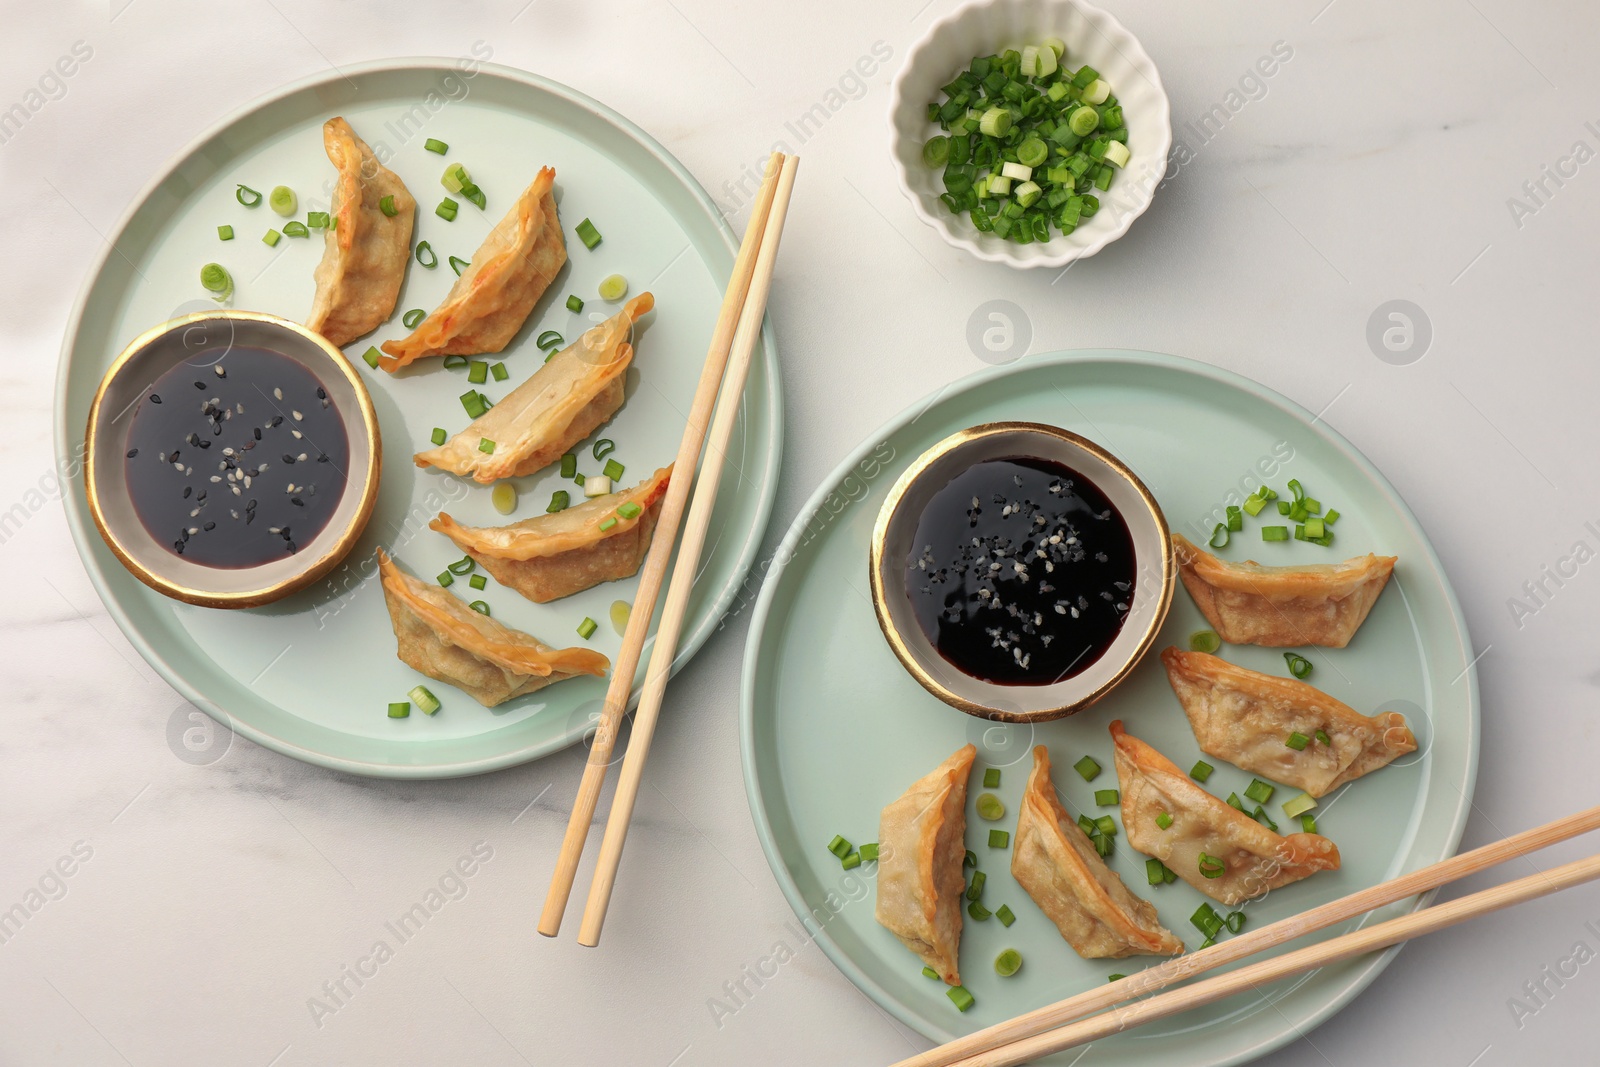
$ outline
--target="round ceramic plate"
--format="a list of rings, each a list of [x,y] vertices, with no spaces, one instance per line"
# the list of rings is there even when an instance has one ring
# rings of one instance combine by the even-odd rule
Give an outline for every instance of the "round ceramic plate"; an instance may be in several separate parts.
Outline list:
[[[1453,592],[1416,520],[1386,480],[1349,444],[1292,402],[1248,380],[1194,361],[1149,353],[1089,351],[1038,356],[966,379],[903,413],[857,449],[815,494],[785,538],[761,593],[747,646],[742,693],[742,750],[748,796],[767,858],[792,907],[845,975],[889,1012],[933,1041],[946,1041],[1158,962],[1154,957],[1086,961],[1075,954],[1010,875],[1011,851],[987,846],[988,828],[1012,829],[1035,743],[1049,746],[1058,790],[1071,812],[1120,817],[1120,810],[1095,806],[1093,792],[1117,786],[1107,725],[1117,718],[1185,769],[1202,755],[1155,654],[1207,625],[1181,588],[1154,649],[1119,688],[1086,712],[1036,726],[997,724],[968,716],[928,695],[901,667],[877,629],[868,587],[868,549],[875,516],[891,484],[923,450],[963,427],[1002,419],[1053,423],[1096,441],[1125,461],[1152,491],[1174,529],[1203,544],[1225,509],[1264,482],[1283,492],[1290,477],[1340,513],[1333,547],[1261,541],[1259,526],[1286,521],[1270,510],[1246,524],[1220,556],[1276,564],[1329,562],[1372,551],[1399,556],[1393,579],[1349,648],[1301,651],[1315,664],[1310,682],[1361,711],[1402,710],[1419,738],[1418,752],[1328,795],[1315,812],[1319,830],[1340,845],[1344,867],[1276,891],[1244,908],[1250,926],[1266,924],[1453,854],[1466,819],[1478,761],[1478,706],[1470,643]],[[826,847],[836,833],[856,843],[876,840],[881,809],[967,741],[979,747],[968,795],[967,844],[988,876],[981,900],[991,911],[1008,904],[1016,922],[964,920],[960,973],[977,1004],[962,1015],[914,956],[874,920],[873,863],[846,871]],[[1217,1065],[1245,1062],[1304,1033],[1331,1015],[1377,975],[1394,951],[1335,966],[1095,1044],[1094,1063]],[[1109,862],[1133,891],[1156,905],[1163,923],[1194,949],[1204,940],[1189,919],[1205,898],[1183,883],[1148,887],[1144,860],[1119,836]],[[977,818],[974,803],[986,768],[999,768],[1006,816],[995,824]],[[1286,673],[1282,650],[1226,645],[1223,657],[1278,676]],[[1244,792],[1253,776],[1216,759],[1207,788],[1218,796]],[[1017,947],[1026,962],[1014,978],[998,978],[992,961],[1006,947]],[[1105,768],[1091,785],[1072,769],[1085,754]],[[1277,806],[1297,791],[1280,787],[1268,808],[1286,833],[1292,823]],[[1415,899],[1374,914],[1384,919],[1421,904]],[[1046,1062],[1072,1063],[1070,1052]]]
[[[590,98],[522,71],[445,59],[406,59],[351,67],[294,83],[235,114],[204,134],[143,192],[121,223],[81,295],[67,330],[56,394],[56,449],[73,478],[68,517],[92,581],[130,641],[186,698],[252,740],[308,761],[359,773],[399,777],[438,777],[488,771],[534,758],[578,741],[593,725],[606,680],[578,678],[488,710],[445,684],[433,686],[445,705],[437,715],[390,720],[385,706],[425,679],[401,663],[371,559],[381,544],[418,576],[435,576],[462,553],[426,524],[442,508],[469,525],[499,524],[488,489],[409,462],[437,426],[454,433],[469,421],[457,396],[474,387],[496,400],[533,373],[543,360],[534,339],[552,329],[569,340],[618,308],[597,297],[598,282],[615,272],[656,296],[656,310],[641,326],[621,412],[593,436],[612,439],[628,485],[673,460],[737,245],[709,198],[684,168],[642,130]],[[286,222],[264,205],[248,210],[234,198],[237,182],[265,192],[282,183],[298,191],[300,213],[326,209],[333,173],[322,146],[321,125],[331,115],[343,115],[419,201],[415,239],[428,241],[439,261],[430,271],[412,260],[393,321],[345,348],[371,388],[387,454],[377,511],[348,561],[315,587],[262,610],[224,611],[179,605],[145,588],[119,566],[87,519],[80,461],[87,409],[101,374],[128,340],[165,319],[214,306],[197,284],[200,266],[223,263],[236,282],[233,306],[305,319],[323,240],[285,237],[271,248],[261,238]],[[436,306],[456,278],[447,257],[469,258],[542,164],[553,165],[569,260],[518,335],[501,355],[509,377],[475,386],[437,360],[394,377],[358,362],[369,345],[405,335],[401,311]],[[780,455],[781,403],[770,331],[750,379],[717,506],[718,539],[705,556],[676,666],[706,641],[743,581],[769,516]],[[542,606],[492,584],[480,593],[461,580],[461,590],[490,603],[494,617],[557,646],[583,643],[575,630],[586,616],[601,623],[589,645],[614,658],[620,639],[607,617],[613,600],[632,600],[636,581],[612,583]],[[486,212],[463,200],[453,223],[436,216],[445,165],[463,162],[488,199]],[[521,498],[514,520],[542,513],[554,490],[574,487],[553,469],[516,481]],[[572,232],[586,217],[604,239],[591,251]],[[579,445],[580,471],[599,472],[590,440]],[[428,137],[449,143],[447,157],[423,150]],[[586,301],[577,315],[564,306],[569,293]],[[232,225],[235,239],[219,241],[220,225]]]

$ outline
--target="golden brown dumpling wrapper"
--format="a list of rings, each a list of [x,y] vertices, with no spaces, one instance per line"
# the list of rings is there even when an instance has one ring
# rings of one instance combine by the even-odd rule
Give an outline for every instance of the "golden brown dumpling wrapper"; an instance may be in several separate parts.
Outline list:
[[[1215,900],[1233,906],[1321,871],[1340,868],[1339,848],[1330,840],[1317,834],[1295,833],[1282,837],[1200,787],[1168,759],[1146,743],[1126,733],[1119,719],[1109,725],[1114,741],[1124,832],[1133,849],[1158,859],[1190,885]],[[1220,876],[1208,879],[1200,870],[1201,853],[1219,860],[1224,869]],[[1167,829],[1161,829],[1156,818],[1164,812],[1173,819]]]
[[[391,373],[422,357],[500,353],[516,334],[566,261],[565,243],[553,195],[554,169],[545,166],[480,246],[443,301],[407,338],[383,342],[380,366]]]
[[[876,920],[914,952],[949,985],[959,985],[958,957],[965,889],[964,862],[965,804],[968,779],[977,749],[968,743],[884,809],[880,820]]]
[[[1175,955],[1184,952],[1184,943],[1160,923],[1155,906],[1131,893],[1119,876],[1108,867],[1082,830],[1058,800],[1052,783],[1049,751],[1042,745],[1034,747],[1034,765],[1023,795],[1013,839],[1012,874],[1077,953],[1084,958],[1123,958],[1135,955]]]
[[[628,490],[607,494],[552,514],[545,514],[500,527],[466,527],[442,512],[429,527],[448,536],[500,583],[541,604],[635,574],[646,558],[672,472],[670,467],[658,470],[650,479]],[[641,510],[627,518],[618,511],[630,503]]]
[[[1160,654],[1171,684],[1187,714],[1202,751],[1253,773],[1303,790],[1316,798],[1416,750],[1416,740],[1401,714],[1394,712],[1368,717],[1302,681],[1259,673],[1230,663],[1212,655],[1169,648]],[[1303,750],[1291,749],[1285,742],[1295,732],[1311,740]],[[1329,745],[1314,739],[1319,730],[1328,736]]]
[[[416,203],[400,178],[382,164],[342,117],[333,117],[323,127],[325,150],[338,173],[331,204],[332,225],[325,232],[323,257],[314,272],[316,291],[306,325],[340,347],[382,325],[394,310],[409,258]],[[379,206],[384,196],[392,196],[396,212],[391,218]]]
[[[1368,554],[1338,563],[1295,566],[1264,566],[1251,561],[1236,563],[1224,561],[1196,547],[1179,533],[1172,534],[1182,582],[1213,629],[1227,642],[1272,647],[1326,646],[1344,648],[1362,624],[1391,576],[1397,557]]]
[[[512,698],[579,675],[602,676],[611,664],[603,654],[584,648],[555,649],[529,635],[513,629],[475,611],[445,589],[403,573],[387,554],[379,550],[380,574],[387,605],[398,642],[398,656],[403,662],[429,677],[455,686],[490,708]]]
[[[589,329],[576,342],[551,357],[529,378],[445,444],[415,454],[414,461],[418,467],[433,466],[487,485],[499,479],[534,473],[552,463],[614,415],[624,401],[624,374],[631,361],[634,349],[627,343],[634,322],[654,306],[653,296],[647,292],[629,301],[617,315]],[[485,438],[495,443],[493,453],[482,452],[481,443]]]

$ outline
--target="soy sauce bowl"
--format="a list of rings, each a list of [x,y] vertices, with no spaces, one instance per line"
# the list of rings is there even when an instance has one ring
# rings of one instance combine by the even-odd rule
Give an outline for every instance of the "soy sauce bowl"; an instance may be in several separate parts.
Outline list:
[[[1154,497],[1128,466],[1104,448],[1070,431],[1042,423],[1006,422],[975,426],[950,436],[921,455],[896,481],[878,515],[870,551],[870,580],[876,617],[891,649],[908,672],[930,693],[964,713],[991,720],[1019,723],[1041,722],[1064,717],[1094,704],[1128,676],[1154,642],[1170,608],[1176,582],[1176,564],[1169,527]],[[1067,466],[1103,496],[1125,524],[1132,547],[1133,583],[1127,611],[1103,652],[1076,673],[1046,684],[1002,684],[966,673],[942,654],[917,617],[908,587],[908,569],[923,548],[915,543],[919,524],[930,503],[951,481],[982,462],[1023,458]],[[1075,596],[1072,563],[1056,569],[1052,577],[1063,596]],[[1068,639],[1066,615],[1051,615],[1039,630]]]
[[[277,601],[314,583],[338,565],[363,532],[376,504],[381,466],[381,438],[372,402],[364,383],[336,346],[302,325],[274,315],[246,311],[220,310],[184,316],[158,325],[129,343],[106,372],[90,407],[85,440],[85,486],[90,513],[105,543],[130,573],[157,592],[186,603],[215,608],[250,608]],[[177,552],[172,537],[157,539],[137,512],[130,486],[129,464],[161,459],[157,456],[128,456],[135,418],[151,401],[152,386],[172,369],[187,365],[197,382],[211,384],[218,366],[244,368],[248,350],[260,349],[288,358],[315,378],[343,425],[348,447],[342,487],[324,526],[285,554],[251,565],[204,564]],[[261,401],[233,414],[243,428],[283,414],[284,422],[251,455],[270,465],[273,478],[258,474],[251,489],[232,493],[233,482],[217,470],[223,449],[179,448],[192,474],[173,481],[173,493],[184,487],[207,492],[206,509],[194,520],[197,529],[210,520],[220,527],[204,536],[230,536],[233,510],[243,514],[246,499],[288,495],[279,475],[302,468],[279,462],[285,446],[316,447],[285,434],[299,423],[291,404],[262,391]],[[210,392],[187,391],[162,397],[163,413],[203,402]],[[307,462],[307,478],[328,485],[331,463]],[[260,536],[261,528],[250,524],[251,536]],[[322,404],[312,393],[308,403]]]

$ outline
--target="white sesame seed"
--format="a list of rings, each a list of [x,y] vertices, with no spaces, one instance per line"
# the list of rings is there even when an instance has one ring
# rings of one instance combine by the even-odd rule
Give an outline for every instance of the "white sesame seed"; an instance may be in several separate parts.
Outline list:
[[[292,436],[297,439],[303,438],[303,434],[297,430],[292,430]]]
[[[275,387],[273,393],[274,391],[274,397],[279,400],[283,400],[283,395],[281,389]]]
[[[242,496],[240,488],[236,485],[230,487],[232,491],[235,496]]]
[[[223,368],[220,364],[214,365],[214,371],[218,377],[225,377],[225,372]]]
[[[294,420],[299,421],[303,420],[303,416],[301,412],[297,410],[292,410],[291,414]]]
[[[297,457],[297,462],[305,462],[308,457],[307,453],[301,452]]]
[[[190,513],[190,518],[194,517],[198,515],[200,510],[197,506],[196,508],[192,509]]]
[[[221,476],[216,475],[212,475],[209,480],[213,483],[218,483],[222,481]]]
[[[252,480],[250,476],[246,475],[243,479],[243,485],[246,487],[250,487]]]
[[[281,531],[279,527],[269,527],[269,533],[274,534],[279,534]]]

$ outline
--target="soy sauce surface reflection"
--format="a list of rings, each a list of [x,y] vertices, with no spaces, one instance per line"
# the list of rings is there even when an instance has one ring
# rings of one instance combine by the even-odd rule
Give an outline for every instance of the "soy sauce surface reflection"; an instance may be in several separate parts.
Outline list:
[[[130,426],[125,463],[130,498],[143,525],[156,541],[187,560],[218,568],[252,568],[294,554],[325,528],[343,495],[351,453],[343,418],[314,374],[295,359],[267,349],[236,347],[224,351],[204,352],[164,373],[139,401]]]
[[[906,569],[906,589],[921,628],[945,659],[969,676],[1005,685],[1045,685],[1076,676],[1097,661],[1117,638],[1132,602],[1136,570],[1132,539],[1125,521],[1095,484],[1065,465],[1035,457],[1011,457],[981,462],[958,475],[934,495],[920,517]]]

